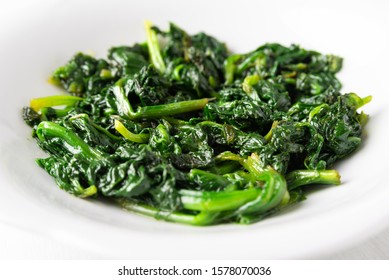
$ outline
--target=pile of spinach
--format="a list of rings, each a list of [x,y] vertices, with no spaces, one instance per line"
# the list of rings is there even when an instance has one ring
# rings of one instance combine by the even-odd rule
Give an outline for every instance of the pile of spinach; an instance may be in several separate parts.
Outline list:
[[[31,99],[30,106],[23,109],[23,118],[33,129],[33,136],[41,148],[49,154],[48,158],[37,159],[37,163],[53,177],[60,188],[78,197],[105,197],[116,201],[125,209],[164,220],[195,225],[206,225],[231,222],[252,223],[304,199],[304,185],[340,184],[338,171],[330,169],[336,161],[349,155],[360,146],[363,127],[367,120],[367,115],[356,110],[370,101],[371,97],[361,98],[354,93],[340,94],[341,84],[335,75],[342,68],[342,58],[304,49],[296,45],[286,47],[279,44],[266,44],[246,54],[231,54],[223,43],[202,32],[192,36],[172,23],[168,31],[163,31],[147,22],[146,27],[147,39],[145,43],[110,48],[106,60],[79,53],[52,74],[51,81],[66,90],[68,94]]]

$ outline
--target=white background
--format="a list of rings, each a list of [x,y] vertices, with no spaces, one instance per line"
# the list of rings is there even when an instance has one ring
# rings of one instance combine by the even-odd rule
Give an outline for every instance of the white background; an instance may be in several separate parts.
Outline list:
[[[380,116],[387,102],[389,32],[388,17],[388,1],[272,1],[220,1],[220,5],[206,1],[167,1],[165,6],[170,10],[162,10],[161,1],[106,1],[0,1],[0,51],[2,46],[10,53],[1,53],[0,85],[10,85],[10,91],[0,90],[3,104],[1,153],[0,188],[4,195],[0,200],[0,258],[93,259],[115,258],[115,252],[87,243],[88,239],[105,238],[112,233],[111,241],[119,247],[129,225],[119,222],[119,229],[111,232],[112,227],[124,214],[118,211],[75,199],[54,188],[54,182],[35,166],[32,159],[41,155],[33,143],[28,142],[28,128],[16,121],[19,116],[14,109],[27,104],[30,97],[50,94],[53,89],[44,83],[51,70],[65,62],[76,51],[87,51],[91,49],[101,56],[106,48],[118,43],[138,41],[144,38],[141,19],[149,19],[166,26],[166,21],[171,19],[193,32],[204,30],[227,42],[234,50],[247,51],[267,41],[286,43],[297,42],[305,47],[345,56],[345,66],[340,75],[346,91],[356,91],[364,96],[370,94],[374,96],[373,103],[365,109],[373,116],[369,133],[374,133],[361,152],[340,167],[344,182],[343,187],[336,189],[327,188],[310,196],[299,214],[307,223],[302,222],[300,217],[291,212],[263,223],[264,228],[279,224],[281,230],[285,220],[296,221],[318,236],[322,233],[324,238],[316,240],[309,233],[295,240],[315,249],[295,247],[290,243],[281,246],[290,246],[291,250],[304,249],[305,253],[297,254],[273,247],[276,253],[267,247],[273,254],[256,255],[250,253],[250,257],[275,258],[385,259],[389,258],[388,208],[385,204],[385,196],[368,200],[364,195],[364,188],[354,183],[363,182],[367,190],[381,192],[384,187],[381,180],[387,174],[384,159],[373,145],[383,145],[387,130],[381,130],[388,123]],[[132,224],[147,229],[144,235],[152,235],[154,230],[163,232],[155,238],[165,238],[175,226],[164,226],[134,216]],[[332,225],[327,232],[315,232],[316,226],[310,226],[316,219],[322,219]],[[353,186],[361,195],[350,201],[348,192]],[[348,218],[346,226],[339,222],[332,224],[341,214]],[[378,170],[376,178],[370,178],[363,171]],[[254,34],[266,37],[256,40],[246,40]],[[6,46],[15,43],[18,52],[14,53]],[[255,232],[261,225],[254,225],[250,237],[256,236]],[[374,142],[375,133],[381,133],[381,141]],[[328,199],[334,209],[320,204]],[[139,250],[141,241],[133,243],[133,249]],[[135,260],[137,256],[118,253],[117,257],[130,256]],[[125,21],[129,27],[114,26]],[[177,229],[184,234],[190,234],[187,229]],[[220,234],[211,228],[209,235]],[[21,154],[14,156],[13,146]],[[367,159],[367,166],[357,165]],[[26,170],[20,173],[14,173],[17,168]],[[129,17],[124,21],[113,17]],[[15,67],[25,61],[25,67]],[[226,249],[226,258],[234,258],[230,255]],[[381,184],[381,189],[375,186],[376,181]],[[104,3],[109,16],[105,17]],[[381,146],[382,151],[386,155],[386,147]],[[248,43],[242,46],[240,38]],[[332,213],[325,216],[324,209]],[[195,258],[202,257],[200,250]],[[311,217],[305,213],[313,210]],[[193,249],[202,245],[192,244]],[[354,167],[350,172],[351,160]],[[338,207],[344,202],[345,208]],[[10,146],[7,140],[14,141]],[[171,252],[179,249],[172,247]],[[240,252],[239,259],[245,254]],[[375,169],[370,164],[377,164]],[[125,6],[128,13],[123,12]]]

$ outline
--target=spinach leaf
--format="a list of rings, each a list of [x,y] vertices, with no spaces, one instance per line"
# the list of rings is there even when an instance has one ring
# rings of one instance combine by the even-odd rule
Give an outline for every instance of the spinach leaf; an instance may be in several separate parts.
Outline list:
[[[363,140],[363,130],[369,117],[359,109],[371,101],[371,96],[362,98],[354,93],[341,94],[341,82],[335,76],[342,68],[343,58],[304,49],[297,45],[286,46],[276,43],[267,43],[248,53],[229,53],[225,44],[202,32],[191,35],[172,22],[166,32],[146,21],[146,42],[130,46],[117,46],[109,49],[107,59],[98,59],[82,53],[77,54],[52,74],[51,81],[64,89],[68,94],[35,98],[23,110],[22,118],[32,129],[32,136],[49,157],[37,159],[38,165],[51,175],[60,188],[80,198],[106,197],[118,203],[122,208],[161,220],[199,226],[233,222],[245,224],[256,222],[305,199],[306,185],[340,184],[340,174],[333,167],[336,162],[358,150]]]

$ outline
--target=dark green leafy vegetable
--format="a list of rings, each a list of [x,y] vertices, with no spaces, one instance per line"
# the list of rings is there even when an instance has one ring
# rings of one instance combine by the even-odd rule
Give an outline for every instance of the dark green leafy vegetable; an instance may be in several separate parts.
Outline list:
[[[137,44],[131,47],[127,46],[115,47],[111,48],[108,53],[108,59],[112,60],[113,67],[117,68],[118,73],[119,71],[119,76],[132,76],[139,72],[144,66],[148,66],[148,59],[149,55],[146,46]]]
[[[146,43],[113,47],[108,52],[107,59],[98,59],[78,52],[68,63],[54,71],[51,80],[70,94],[32,99],[29,107],[23,108],[23,117],[26,123],[33,128],[33,136],[41,148],[49,154],[48,158],[37,159],[37,163],[53,177],[60,188],[81,198],[104,196],[114,200],[125,209],[158,219],[193,225],[207,225],[232,222],[246,224],[258,221],[305,199],[305,185],[340,184],[340,176],[336,170],[331,169],[335,162],[346,157],[358,149],[362,141],[362,132],[368,118],[359,108],[370,102],[371,97],[360,98],[356,93],[340,94],[341,84],[335,75],[342,67],[342,58],[304,49],[296,45],[288,47],[277,44],[266,44],[247,54],[229,54],[224,44],[204,33],[191,35],[172,23],[168,31],[163,31],[146,21]]]

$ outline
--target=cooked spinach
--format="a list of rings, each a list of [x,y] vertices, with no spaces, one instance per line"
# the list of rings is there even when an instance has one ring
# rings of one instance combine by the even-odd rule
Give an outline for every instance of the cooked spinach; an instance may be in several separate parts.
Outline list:
[[[361,144],[363,128],[369,116],[357,110],[371,100],[370,96],[361,99],[356,93],[340,94],[341,84],[335,75],[342,68],[342,58],[304,49],[296,45],[288,47],[277,44],[266,44],[249,53],[235,54],[229,52],[225,44],[204,33],[190,35],[175,24],[170,24],[169,30],[164,31],[146,22],[146,43],[110,48],[106,59],[98,59],[79,52],[66,64],[53,72],[51,81],[66,90],[68,94],[32,99],[29,107],[23,108],[23,119],[33,130],[33,136],[41,148],[49,154],[48,158],[37,159],[37,163],[53,177],[60,188],[78,197],[104,197],[114,200],[124,209],[163,220],[194,225],[207,225],[232,222],[245,223],[255,222],[305,199],[304,192],[307,185],[340,184],[340,177],[337,171],[332,169],[334,163],[356,151]]]

